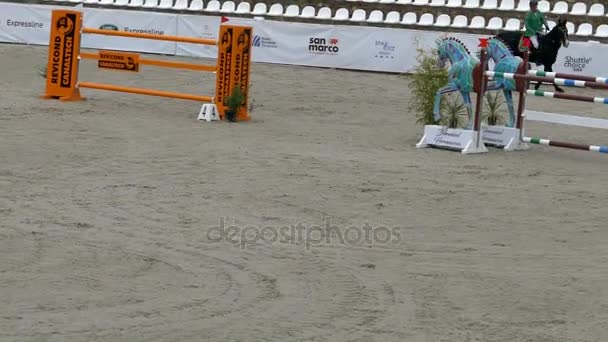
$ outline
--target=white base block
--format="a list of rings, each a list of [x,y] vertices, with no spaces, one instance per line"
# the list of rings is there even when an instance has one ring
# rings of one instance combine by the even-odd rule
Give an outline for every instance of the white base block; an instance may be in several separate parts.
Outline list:
[[[482,137],[482,141],[486,144],[499,147],[504,147],[504,151],[524,151],[529,149],[529,145],[519,140],[520,136],[520,130],[516,128],[512,128],[501,126],[482,126],[481,131]]]
[[[198,120],[203,120],[208,122],[213,121],[218,121],[220,120],[219,115],[217,108],[215,104],[203,104],[201,107],[198,117]]]
[[[477,135],[478,133],[472,130],[467,130],[451,128],[447,128],[446,126],[432,125],[426,125],[424,129],[424,135],[421,140],[416,146],[418,148],[424,148],[429,146],[446,149],[459,150],[463,154],[486,153],[488,151],[482,140],[477,145]]]

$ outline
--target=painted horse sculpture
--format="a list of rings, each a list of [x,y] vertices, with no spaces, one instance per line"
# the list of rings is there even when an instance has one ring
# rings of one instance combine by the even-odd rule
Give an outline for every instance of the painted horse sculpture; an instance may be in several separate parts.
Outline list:
[[[487,52],[489,59],[493,61],[495,65],[493,71],[505,73],[516,73],[520,67],[522,67],[523,60],[515,55],[505,42],[496,37],[488,39]],[[514,109],[512,91],[516,89],[516,81],[512,79],[503,78],[499,78],[488,82],[486,90],[491,91],[502,89],[508,109],[509,115],[509,119],[506,125],[508,127],[514,127],[515,123],[515,113]]]
[[[441,118],[440,109],[441,97],[445,94],[460,91],[469,116],[469,120],[465,129],[471,129],[473,124],[472,115],[472,105],[470,94],[473,90],[473,77],[475,69],[479,66],[479,61],[471,55],[469,51],[461,41],[455,38],[449,37],[438,41],[438,67],[444,67],[446,59],[450,61],[451,65],[448,74],[448,84],[437,91],[434,104],[434,117],[437,122]],[[515,55],[506,42],[497,37],[488,38],[487,54],[489,59],[494,62],[494,72],[515,73],[523,66],[523,60]],[[509,117],[506,127],[515,127],[516,120],[512,92],[518,88],[515,80],[504,78],[500,78],[488,82],[486,91],[496,91],[502,89],[508,109]]]
[[[450,62],[451,66],[448,72],[448,84],[437,91],[435,98],[433,114],[436,121],[441,119],[440,107],[442,95],[458,91],[461,95],[466,106],[469,119],[466,129],[471,129],[473,124],[472,116],[473,116],[472,104],[470,94],[473,90],[473,71],[479,62],[472,56],[464,44],[456,38],[449,37],[440,40],[438,43],[438,67],[444,67],[447,58]]]

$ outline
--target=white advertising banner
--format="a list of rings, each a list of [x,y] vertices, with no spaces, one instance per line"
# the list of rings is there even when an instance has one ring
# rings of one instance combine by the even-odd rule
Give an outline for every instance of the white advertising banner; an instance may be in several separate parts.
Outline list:
[[[315,66],[335,67],[340,65],[344,54],[343,50],[345,45],[335,33],[335,29],[329,25],[324,25],[293,23],[286,25],[283,21],[249,20],[234,18],[230,18],[229,24],[253,26],[253,44],[252,60],[258,62]]]
[[[557,60],[553,67],[553,71],[557,72],[587,75],[601,77],[608,77],[608,69],[607,65],[608,57],[608,45],[596,43],[571,42],[568,48],[561,48],[559,52]]]
[[[178,15],[177,20],[177,35],[217,40],[220,26],[221,18],[217,16]],[[189,56],[209,58],[217,58],[218,51],[217,46],[213,46],[179,42],[181,43],[177,43],[176,54],[182,56]]]
[[[84,15],[83,25],[91,28],[161,35],[176,35],[177,15],[166,13],[162,13],[138,11],[85,8]],[[176,51],[176,42],[136,38],[116,37],[101,35],[83,34],[81,46],[85,48],[106,49],[164,54],[174,55]]]
[[[252,26],[254,32],[252,60],[258,62],[314,66],[373,71],[394,72],[411,72],[416,65],[417,49],[421,48],[427,50],[433,47],[435,41],[446,34],[438,32],[370,27],[340,26],[294,23],[276,21],[230,18],[230,22],[235,24]],[[468,47],[477,47],[479,35],[463,35],[462,40]]]
[[[253,26],[252,61],[259,62],[390,72],[412,72],[417,64],[417,48],[428,50],[433,47],[437,39],[447,36],[455,37],[461,40],[473,54],[477,53],[480,35],[394,28],[298,23],[280,21],[239,18],[229,18],[228,24]],[[69,7],[84,12],[84,25],[88,27],[135,32],[206,38],[217,40],[221,16],[187,15],[168,13],[95,8]],[[62,6],[5,3],[0,1],[0,42],[48,45],[51,11],[55,8],[67,8]],[[108,49],[210,58],[217,58],[217,47],[194,44],[85,34],[82,41],[83,48]],[[607,77],[608,73],[605,63],[608,58],[608,44],[589,42],[572,42],[568,48],[561,48],[556,62],[553,67],[554,71],[559,72]]]
[[[49,42],[51,15],[53,9],[66,7],[38,5],[29,4],[29,5],[5,3],[0,3],[0,42],[21,43],[39,45],[47,45]]]

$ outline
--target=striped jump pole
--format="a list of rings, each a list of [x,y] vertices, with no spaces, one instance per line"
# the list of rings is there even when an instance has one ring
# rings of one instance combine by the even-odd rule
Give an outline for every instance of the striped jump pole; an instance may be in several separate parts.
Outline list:
[[[561,99],[577,101],[595,103],[608,104],[608,98],[588,96],[584,95],[569,94],[563,93],[558,93],[546,91],[536,90],[527,90],[526,93],[532,96],[545,97]]]
[[[584,117],[567,115],[534,111],[526,111],[525,116],[527,121],[535,121],[573,126],[601,129],[608,129],[608,120],[606,119]],[[604,153],[608,153],[608,146],[592,145],[558,141],[534,137],[525,137],[524,140],[529,143],[542,145],[581,150]]]
[[[536,76],[537,71],[533,71],[534,75],[526,75],[510,73],[497,72],[491,71],[487,71],[486,74],[489,77],[495,78],[514,79],[522,79],[533,82],[541,82],[552,83],[556,85],[562,86],[575,87],[585,88],[600,89],[608,89],[608,83],[604,83],[595,81],[589,81],[572,79],[560,78],[555,78],[540,76]]]
[[[570,74],[564,73],[548,72],[536,70],[529,70],[527,74],[531,76],[546,77],[553,79],[558,78],[576,80],[591,82],[601,83],[608,84],[608,78],[606,77],[582,76],[584,75]]]
[[[608,146],[591,145],[574,143],[558,141],[540,138],[532,137],[524,137],[524,141],[528,143],[549,146],[580,150],[590,151],[595,152],[604,153],[608,153]]]

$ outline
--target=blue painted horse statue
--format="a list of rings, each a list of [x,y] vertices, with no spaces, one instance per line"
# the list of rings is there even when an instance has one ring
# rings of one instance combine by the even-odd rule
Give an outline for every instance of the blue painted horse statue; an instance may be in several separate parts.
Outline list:
[[[508,45],[501,39],[497,37],[493,37],[488,40],[487,54],[489,59],[493,61],[495,65],[493,71],[507,73],[516,73],[520,67],[522,67],[523,60],[520,58],[515,56]],[[488,83],[486,90],[489,91],[494,91],[502,89],[507,104],[509,115],[509,119],[506,125],[508,127],[514,127],[515,123],[515,113],[513,103],[512,91],[516,90],[516,81],[512,79],[502,78],[496,78]]]
[[[438,41],[438,67],[444,67],[447,58],[450,62],[451,66],[448,72],[448,84],[438,90],[435,96],[434,111],[433,109],[434,118],[437,122],[441,119],[440,107],[442,95],[458,91],[460,92],[467,109],[469,120],[466,129],[472,129],[473,123],[473,112],[470,94],[473,90],[474,83],[473,78],[473,71],[479,62],[472,56],[470,52],[462,42],[456,38],[448,37]]]

